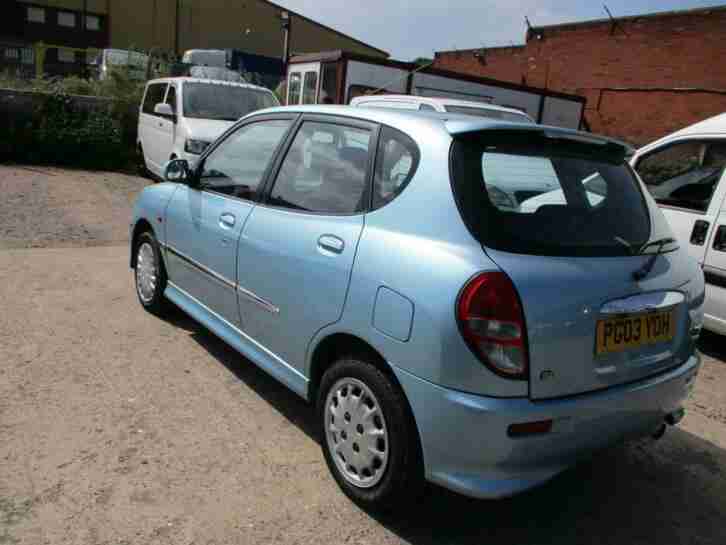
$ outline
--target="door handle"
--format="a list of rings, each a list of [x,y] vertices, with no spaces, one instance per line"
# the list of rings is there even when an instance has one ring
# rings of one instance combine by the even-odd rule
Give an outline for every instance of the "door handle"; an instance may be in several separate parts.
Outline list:
[[[219,218],[220,226],[224,228],[230,228],[234,227],[236,220],[235,216],[231,214],[227,213],[222,213]]]
[[[334,235],[322,235],[318,240],[318,244],[319,248],[335,253],[339,254],[343,252],[345,245],[344,241],[338,237]]]
[[[698,246],[701,246],[705,244],[710,224],[708,221],[701,220],[697,220],[694,224],[690,240],[691,244]]]

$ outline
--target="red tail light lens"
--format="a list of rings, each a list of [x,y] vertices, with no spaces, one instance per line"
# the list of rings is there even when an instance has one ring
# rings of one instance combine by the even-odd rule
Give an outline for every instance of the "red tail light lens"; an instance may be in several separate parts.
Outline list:
[[[524,318],[518,295],[510,279],[503,272],[487,272],[474,277],[465,287],[459,297],[457,308],[457,316],[461,332],[469,347],[485,365],[500,376],[516,379],[527,379],[528,361]]]

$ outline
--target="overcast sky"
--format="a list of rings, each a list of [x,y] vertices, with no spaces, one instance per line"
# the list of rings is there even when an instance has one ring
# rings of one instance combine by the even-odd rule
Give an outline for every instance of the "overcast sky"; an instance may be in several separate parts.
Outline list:
[[[606,17],[603,7],[603,0],[379,0],[276,0],[277,3],[379,48],[390,52],[395,59],[410,60],[417,57],[432,57],[435,50],[462,49],[523,43],[525,32],[524,15],[528,16],[533,26]],[[689,0],[605,0],[612,13],[617,16],[719,5],[718,1]]]

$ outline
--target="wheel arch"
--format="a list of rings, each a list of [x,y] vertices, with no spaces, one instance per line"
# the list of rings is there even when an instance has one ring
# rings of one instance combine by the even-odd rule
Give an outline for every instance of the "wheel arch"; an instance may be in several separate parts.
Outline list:
[[[136,257],[138,241],[141,234],[148,231],[156,236],[154,229],[150,222],[144,218],[140,218],[135,224],[132,236],[130,248],[131,249],[130,256],[130,267],[135,270],[136,264]]]
[[[353,354],[364,358],[390,379],[400,391],[406,404],[407,410],[415,431],[415,436],[420,458],[425,468],[424,451],[419,426],[407,395],[402,385],[392,367],[377,348],[362,338],[349,332],[332,332],[320,339],[311,351],[308,368],[308,376],[309,380],[307,398],[310,403],[316,404],[320,384],[325,371],[341,357]]]

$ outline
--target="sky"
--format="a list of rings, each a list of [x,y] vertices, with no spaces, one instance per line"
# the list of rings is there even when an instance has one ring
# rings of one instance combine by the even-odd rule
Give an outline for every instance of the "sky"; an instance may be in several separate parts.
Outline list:
[[[523,43],[526,29],[524,17],[528,16],[534,26],[608,17],[603,8],[603,0],[347,0],[274,0],[279,4],[388,52],[396,59],[409,60],[418,57],[433,57],[434,51],[498,46]],[[718,5],[719,1],[691,0],[604,0],[614,17]]]

